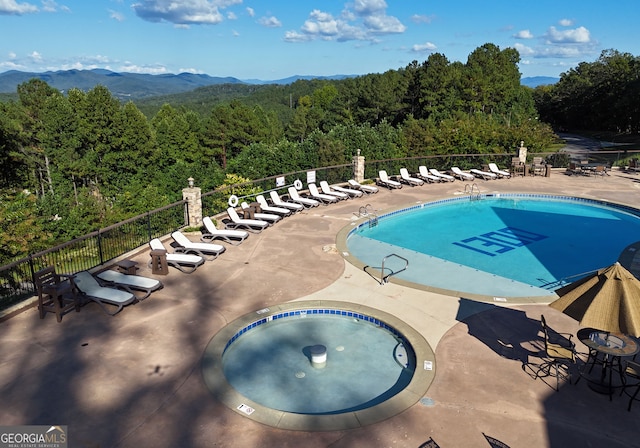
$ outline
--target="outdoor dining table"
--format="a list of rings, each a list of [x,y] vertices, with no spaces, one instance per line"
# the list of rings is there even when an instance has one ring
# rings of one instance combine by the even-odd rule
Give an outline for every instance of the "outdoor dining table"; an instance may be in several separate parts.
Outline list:
[[[578,331],[577,336],[579,340],[589,348],[589,357],[581,374],[589,383],[590,388],[597,392],[607,394],[611,397],[614,389],[623,385],[623,369],[621,363],[621,358],[633,356],[638,353],[640,348],[636,340],[628,335],[620,334],[615,334],[591,328],[583,328]],[[588,375],[585,372],[590,363],[589,374],[595,365],[600,365],[600,376],[595,378]],[[620,376],[621,381],[621,385],[614,385],[612,381],[613,374],[616,369]]]

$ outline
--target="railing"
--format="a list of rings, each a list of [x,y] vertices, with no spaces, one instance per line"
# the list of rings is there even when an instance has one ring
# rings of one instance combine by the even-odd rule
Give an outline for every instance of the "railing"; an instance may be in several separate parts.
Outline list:
[[[471,201],[481,199],[481,195],[480,190],[477,184],[475,182],[471,184],[465,184],[465,188],[464,193],[469,195]],[[475,195],[474,193],[475,190]]]
[[[383,285],[387,283],[389,278],[390,277],[406,270],[410,262],[405,258],[394,253],[385,256],[382,260],[382,264],[380,268],[373,267],[369,266],[365,266],[364,271],[377,280],[380,285]],[[404,266],[400,269],[396,271],[385,267],[385,262],[390,258],[396,258],[401,260],[404,262]],[[370,269],[380,270],[380,278],[379,280],[374,276],[372,272],[369,272]],[[385,275],[385,273],[388,269],[389,273]]]

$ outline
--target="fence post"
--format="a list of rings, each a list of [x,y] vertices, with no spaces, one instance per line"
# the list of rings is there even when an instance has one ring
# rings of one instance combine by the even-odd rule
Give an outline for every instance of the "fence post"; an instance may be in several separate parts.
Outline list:
[[[188,180],[189,183],[189,187],[182,190],[183,198],[187,203],[186,217],[186,222],[185,224],[191,227],[198,227],[202,225],[202,208],[201,189],[198,187],[194,187],[194,179],[190,177]]]
[[[365,157],[360,155],[360,149],[357,149],[357,155],[352,158],[353,170],[353,177],[357,182],[361,182],[364,180],[365,168]]]

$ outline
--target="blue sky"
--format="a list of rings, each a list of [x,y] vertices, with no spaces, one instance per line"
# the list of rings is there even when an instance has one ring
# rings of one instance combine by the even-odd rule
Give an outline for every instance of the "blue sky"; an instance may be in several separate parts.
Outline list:
[[[11,70],[38,72],[73,69],[105,68],[114,71],[158,74],[188,72],[245,79],[277,80],[294,75],[359,75],[403,68],[413,61],[424,62],[432,52],[442,53],[451,61],[465,62],[472,51],[485,43],[517,48],[521,54],[520,72],[525,76],[557,76],[582,62],[594,62],[605,48],[640,55],[640,1],[620,0],[608,3],[592,0],[485,1],[331,0],[0,0],[0,72]]]

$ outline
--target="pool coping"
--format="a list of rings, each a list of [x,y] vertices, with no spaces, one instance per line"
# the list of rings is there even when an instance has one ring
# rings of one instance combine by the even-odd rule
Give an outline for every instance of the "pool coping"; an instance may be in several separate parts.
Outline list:
[[[435,377],[436,371],[435,353],[424,337],[412,327],[396,317],[383,311],[363,305],[346,301],[318,300],[307,300],[284,303],[248,313],[228,324],[212,337],[204,353],[201,363],[201,372],[204,382],[215,397],[233,411],[256,422],[281,429],[305,431],[331,431],[353,429],[377,423],[392,417],[415,405],[426,393]],[[400,392],[380,404],[364,409],[329,415],[298,414],[272,409],[257,403],[235,390],[225,377],[222,366],[222,355],[230,340],[242,329],[261,319],[288,311],[313,309],[317,308],[347,310],[366,315],[379,320],[398,331],[412,347],[416,358],[416,368],[409,384]],[[425,361],[429,361],[429,370]]]
[[[504,305],[515,305],[548,303],[554,300],[554,296],[535,296],[499,297],[456,290],[421,284],[390,276],[387,281],[401,286],[449,296],[466,298],[482,302]],[[503,192],[499,193],[483,193],[480,198],[485,197],[498,198],[503,197],[552,198],[591,203],[595,205],[612,207],[619,211],[633,214],[640,217],[640,209],[633,207],[629,205],[611,201],[570,195],[531,193],[521,192]],[[336,235],[336,249],[343,259],[363,271],[368,266],[348,251],[347,240],[350,233],[369,220],[372,216],[368,215],[353,220],[349,225],[343,227]],[[427,202],[419,201],[385,209],[376,214],[378,219],[383,218],[401,211],[407,211],[414,208],[466,200],[471,200],[466,197],[458,195],[457,197],[442,198]],[[370,271],[381,272],[373,267]]]

